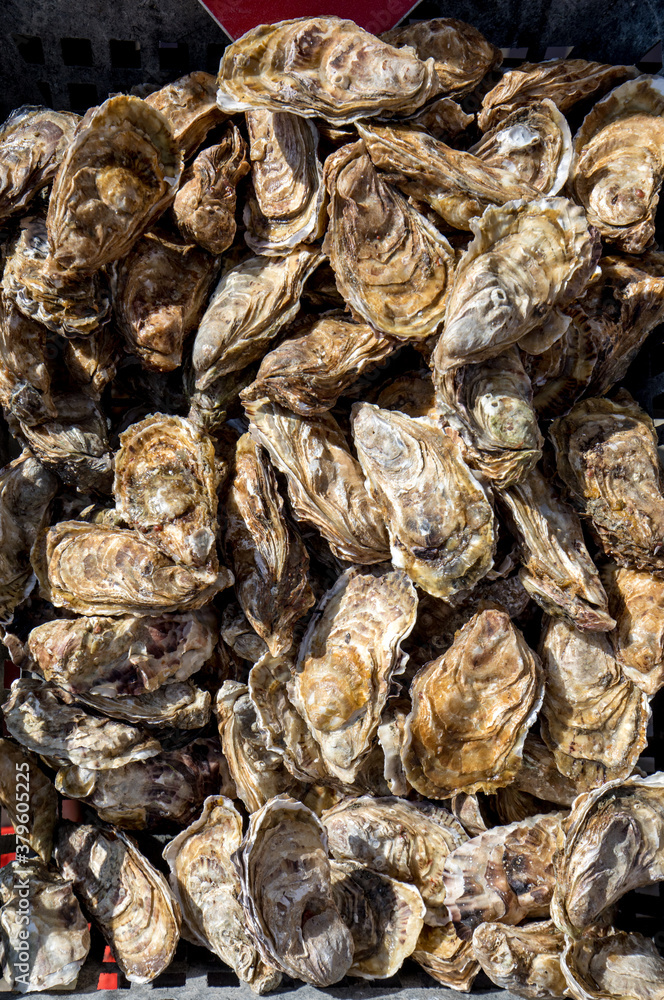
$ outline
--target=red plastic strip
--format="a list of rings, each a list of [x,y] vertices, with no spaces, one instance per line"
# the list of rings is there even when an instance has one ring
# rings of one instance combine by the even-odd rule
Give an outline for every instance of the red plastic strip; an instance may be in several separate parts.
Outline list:
[[[118,977],[117,973],[100,973],[98,983],[97,990],[117,990],[118,986]]]

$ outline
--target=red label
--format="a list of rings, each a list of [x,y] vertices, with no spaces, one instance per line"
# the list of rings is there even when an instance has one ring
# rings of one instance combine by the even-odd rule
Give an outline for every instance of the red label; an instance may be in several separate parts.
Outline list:
[[[374,34],[389,30],[401,21],[416,4],[412,0],[388,0],[379,6],[369,0],[331,0],[318,4],[309,0],[286,0],[276,6],[260,0],[242,0],[238,3],[227,0],[199,0],[231,39],[236,39],[257,25],[270,22],[308,16],[333,15],[350,19]]]

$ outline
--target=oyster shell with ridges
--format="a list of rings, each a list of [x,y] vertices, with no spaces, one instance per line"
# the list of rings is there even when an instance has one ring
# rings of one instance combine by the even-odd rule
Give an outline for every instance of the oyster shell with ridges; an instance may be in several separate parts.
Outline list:
[[[527,998],[541,998],[560,997],[565,994],[566,984],[561,967],[561,956],[565,941],[564,936],[550,920],[525,924],[521,927],[508,926],[498,923],[487,922],[479,925],[475,930],[472,941],[473,951],[486,975],[499,987]]]

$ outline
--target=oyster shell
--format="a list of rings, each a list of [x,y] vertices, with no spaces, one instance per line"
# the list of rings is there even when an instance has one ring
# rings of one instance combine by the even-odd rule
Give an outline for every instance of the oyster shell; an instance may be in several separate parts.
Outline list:
[[[190,679],[182,682],[168,682],[155,691],[133,696],[131,695],[120,698],[88,693],[77,695],[77,702],[109,717],[141,725],[161,727],[170,726],[180,729],[198,729],[208,724],[211,714],[211,696],[209,692],[199,689]]]
[[[443,875],[446,905],[458,935],[469,942],[476,927],[488,921],[517,925],[526,917],[547,917],[555,883],[553,862],[558,837],[562,835],[561,821],[564,813],[552,813],[533,817],[502,827],[495,827],[462,844],[447,856]]]
[[[118,94],[89,111],[79,125],[60,165],[53,184],[46,222],[51,255],[57,265],[81,273],[91,274],[103,266],[124,256],[141,234],[169,203],[177,189],[182,169],[181,155],[169,124],[162,114],[137,97]]]
[[[26,750],[5,739],[0,739],[0,804],[6,809],[18,840],[23,844],[27,844],[45,862],[51,860],[53,833],[57,819],[58,799],[52,783],[41,770],[36,759]],[[27,813],[24,805],[27,792]]]
[[[231,599],[226,605],[222,613],[221,626],[221,636],[223,643],[242,659],[255,663],[268,652],[267,644],[256,632],[250,624],[239,604]]]
[[[341,124],[369,116],[389,112],[408,114],[422,105],[439,90],[433,60],[421,61],[412,49],[398,50],[360,28],[352,21],[330,16],[297,18],[258,26],[227,47],[221,61],[218,78],[217,104],[228,113],[262,108],[272,111],[288,111],[306,118],[319,116],[329,122]]]
[[[43,325],[30,319],[20,312],[13,300],[4,293],[0,293],[0,403],[9,418],[30,425],[57,415],[51,394],[52,366],[47,358],[47,331]]]
[[[645,778],[636,777],[612,781],[576,799],[565,827],[565,837],[560,839],[560,849],[555,861],[555,887],[551,907],[551,914],[558,927],[577,941],[598,917],[629,890],[646,886],[664,880],[664,774],[657,772]]]
[[[475,930],[472,941],[473,950],[483,970],[493,983],[522,997],[533,998],[562,997],[566,990],[566,982],[562,972],[560,960],[564,944],[564,936],[551,921],[528,923],[521,927],[513,927],[491,922],[480,924]]]
[[[333,893],[331,867],[327,855],[327,840],[322,822],[306,806],[288,797],[271,800],[251,816],[248,830],[240,848],[233,857],[240,879],[246,921],[264,961],[291,976],[317,986],[328,986],[342,979],[353,963],[353,939],[338,910]]]
[[[402,753],[405,737],[405,727],[407,718],[411,710],[411,703],[409,698],[390,698],[385,706],[377,732],[378,741],[384,756],[384,776],[391,793],[396,796],[407,796],[412,788],[406,777],[402,759]]]
[[[419,892],[415,887],[397,881],[354,862],[331,862],[331,870],[333,895],[338,911],[352,934],[354,949],[353,963],[348,971],[349,975],[368,980],[385,979],[395,974],[415,947],[422,927],[425,908]]]
[[[546,745],[541,738],[531,731],[526,738],[523,748],[522,766],[515,777],[512,787],[540,800],[570,808],[580,790],[574,781],[557,770],[554,754]]]
[[[139,357],[146,368],[161,371],[170,371],[181,365],[184,340],[196,329],[204,311],[209,291],[216,276],[217,265],[214,259],[197,246],[180,243],[161,233],[149,232],[137,241],[131,251],[118,267],[114,298],[116,320],[128,350]]]
[[[181,916],[179,907],[164,877],[142,856],[133,840],[120,830],[87,824],[76,825],[64,821],[59,829],[55,849],[55,859],[65,878],[73,880],[75,890],[109,946],[120,971],[133,983],[150,983],[167,968],[173,958],[180,934]]]
[[[646,732],[650,714],[647,695],[625,676],[618,661],[614,658],[609,640],[603,633],[582,631],[562,620],[550,619],[541,638],[541,654],[546,680],[545,694],[540,717],[541,736],[554,755],[558,769],[564,774],[579,782],[579,790],[586,790],[612,778],[626,778],[632,771],[647,742]]]
[[[369,489],[383,512],[387,527],[393,564],[405,570],[420,587],[435,596],[446,598],[460,590],[471,587],[491,569],[495,545],[493,515],[485,490],[464,463],[458,442],[441,428],[422,418],[412,418],[400,412],[385,410],[369,403],[353,404],[351,419],[355,446]]]
[[[478,120],[479,127],[484,131],[491,129],[516,109],[527,106],[544,98],[550,99],[562,113],[579,101],[592,95],[599,97],[620,80],[636,75],[635,68],[621,65],[616,66],[578,59],[554,59],[539,63],[523,63],[516,69],[506,72],[498,83],[484,96]]]
[[[73,987],[90,948],[90,936],[87,923],[72,890],[72,885],[37,859],[23,858],[9,863],[0,870],[0,959],[5,980],[9,989],[20,993]]]
[[[664,686],[664,580],[651,574],[609,565],[604,572],[604,580],[607,586],[611,611],[617,621],[617,627],[610,637],[616,657],[621,664],[624,674],[651,698]]]
[[[235,213],[237,196],[236,188],[239,182],[250,171],[250,165],[246,157],[246,145],[236,126],[230,123],[221,142],[202,151],[183,175],[182,182],[173,204],[173,213],[181,234],[213,254],[222,254],[232,245],[236,231]]]
[[[560,323],[556,309],[569,303],[582,292],[595,267],[595,239],[589,230],[582,209],[562,197],[536,199],[528,203],[514,202],[498,207],[489,206],[480,219],[470,224],[475,237],[460,262],[448,303],[444,329],[433,354],[435,380],[439,380],[448,369],[493,357],[537,327]]]
[[[386,529],[379,509],[365,488],[361,466],[351,454],[344,434],[332,416],[327,413],[308,418],[301,417],[273,403],[262,402],[247,405],[252,438],[267,450],[277,470],[286,476],[290,503],[297,520],[314,525],[328,542],[335,556],[350,562],[365,564],[379,563],[388,560],[390,556]]]
[[[410,372],[398,377],[381,391],[376,401],[379,407],[390,410],[397,410],[411,417],[429,417],[434,421],[438,420],[439,413],[432,378],[430,370]]]
[[[445,905],[445,887],[443,883],[443,867],[448,854],[469,839],[462,827],[449,811],[442,807],[391,797],[363,797],[345,800],[323,812],[322,819],[326,829],[332,856],[338,861],[354,861],[389,877],[415,886],[420,892],[427,908],[426,923],[445,925],[449,919]]]
[[[67,147],[71,141],[79,119],[78,115],[67,112],[57,112],[48,108],[26,105],[15,110],[0,127],[0,218],[4,219],[25,209],[36,193],[52,180]]]
[[[550,433],[555,447],[558,472],[577,507],[590,517],[604,552],[621,565],[643,570],[664,572],[664,482],[657,451],[657,434],[651,419],[632,399],[626,391],[622,390],[614,399],[592,398],[578,403],[567,416],[558,418],[552,425]]]
[[[654,941],[638,933],[611,930],[608,934],[595,936],[589,933],[577,941],[568,939],[561,962],[562,969],[566,983],[566,995],[576,1000],[651,1000],[660,1000],[664,995],[664,960]]]
[[[595,105],[584,120],[574,139],[575,158],[572,168],[572,185],[576,197],[586,210],[589,223],[598,229],[602,236],[626,252],[639,253],[653,240],[655,214],[664,173],[664,82],[656,77],[643,76],[623,83]]]
[[[115,377],[121,354],[119,339],[113,326],[109,324],[94,331],[84,338],[70,338],[64,343],[63,354],[66,368],[74,384],[93,399],[99,401],[105,388]]]
[[[255,993],[262,994],[277,988],[281,980],[281,973],[261,959],[247,927],[245,915],[240,901],[241,887],[239,878],[230,858],[240,847],[242,840],[242,818],[229,798],[219,794],[210,796],[204,801],[202,814],[167,845],[162,853],[170,868],[170,885],[182,911],[183,923],[182,931],[183,937],[210,950],[234,970],[241,982],[248,983]]]
[[[342,575],[320,603],[303,638],[288,694],[293,704],[307,724],[321,750],[326,767],[342,781],[353,783],[373,742],[394,676],[404,669],[406,658],[399,647],[415,623],[417,604],[415,588],[404,572],[397,570],[367,572],[352,567]]]
[[[324,175],[330,198],[328,212],[330,221],[323,245],[335,274],[338,289],[355,315],[384,333],[405,340],[422,340],[438,331],[444,318],[451,278],[456,264],[456,254],[444,236],[409,204],[401,194],[383,180],[372,164],[362,142],[342,147],[325,161]]]
[[[317,156],[318,132],[312,121],[287,112],[275,112],[265,109],[255,109],[245,113],[250,144],[252,187],[244,208],[245,240],[254,253],[280,257],[298,244],[312,242],[323,235],[325,227],[325,188],[322,169]]]
[[[210,129],[224,121],[227,117],[216,105],[216,78],[211,74],[200,71],[194,71],[150,94],[145,99],[145,103],[160,112],[169,122],[175,140],[180,149],[184,159],[188,159],[202,143]]]
[[[533,405],[540,419],[552,419],[569,410],[574,403],[586,392],[593,378],[593,373],[598,361],[598,348],[588,333],[579,317],[579,301],[565,308],[572,314],[570,323],[563,335],[544,351],[535,356],[524,352],[521,356],[532,383],[534,392]]]
[[[434,100],[408,120],[414,125],[425,130],[435,138],[445,143],[449,143],[467,129],[475,119],[474,114],[467,114],[456,101],[445,97]]]
[[[474,616],[455,637],[450,650],[418,672],[411,686],[412,710],[405,723],[403,762],[407,779],[422,795],[440,799],[458,792],[492,791],[509,783],[520,768],[524,741],[528,730],[535,720],[544,696],[543,676],[539,662],[505,612],[486,610]]]
[[[413,959],[435,980],[450,989],[469,992],[476,977],[480,970],[479,964],[475,958],[471,944],[458,936],[452,923],[441,926],[424,926],[412,955]]]

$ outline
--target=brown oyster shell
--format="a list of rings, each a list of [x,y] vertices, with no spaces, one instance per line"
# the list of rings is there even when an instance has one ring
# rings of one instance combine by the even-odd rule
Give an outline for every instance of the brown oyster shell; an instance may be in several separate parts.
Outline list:
[[[75,987],[78,975],[90,949],[90,935],[87,923],[72,889],[72,884],[37,859],[20,858],[0,869],[0,963],[8,989],[21,993]],[[24,919],[29,913],[29,923]]]
[[[231,599],[225,606],[222,613],[220,634],[224,644],[242,659],[255,663],[269,651],[265,642],[252,627],[238,603]]]
[[[541,998],[560,997],[565,994],[566,982],[561,969],[561,956],[565,941],[564,936],[551,921],[528,923],[521,927],[508,926],[498,923],[487,922],[479,925],[473,934],[472,948],[483,970],[493,983],[503,989],[510,990],[518,996],[529,998]]]
[[[523,748],[522,766],[518,772],[511,787],[542,801],[553,803],[565,807],[570,807],[580,791],[573,779],[561,773],[557,768],[554,754],[539,736],[531,731],[526,738]]]
[[[46,221],[51,255],[59,266],[88,274],[125,255],[140,235],[171,201],[179,182],[182,169],[182,159],[168,121],[140,98],[118,94],[86,113],[60,165],[53,184]]]
[[[227,47],[222,58],[217,81],[217,104],[228,113],[263,108],[273,111],[288,111],[306,118],[318,116],[332,123],[343,124],[372,115],[394,112],[406,114],[416,110],[437,92],[438,86],[433,60],[420,61],[412,49],[398,50],[360,28],[352,21],[330,16],[297,18],[258,26]]]
[[[402,672],[406,661],[400,645],[415,623],[417,600],[415,588],[404,572],[397,570],[373,571],[352,568],[341,576],[319,604],[302,641],[288,694],[321,749],[326,766],[342,781],[352,783],[373,742],[394,676]]]
[[[474,120],[475,116],[465,112],[457,102],[449,98],[443,97],[435,100],[427,105],[409,120],[412,124],[424,129],[437,140],[448,143],[465,131]]]
[[[547,917],[555,882],[553,860],[561,830],[562,813],[550,813],[529,818],[506,826],[493,828],[468,841],[449,854],[445,862],[444,879],[446,904],[457,933],[462,939],[470,941],[476,927],[488,921],[515,925],[527,917]]]
[[[164,877],[142,856],[133,840],[120,830],[84,824],[63,823],[58,832],[54,858],[64,876],[72,881],[78,895],[109,946],[120,971],[133,983],[149,983],[161,974],[171,962],[180,936],[181,915],[179,906]]]
[[[183,237],[193,241],[212,254],[221,254],[229,248],[233,242],[236,231],[235,215],[238,184],[251,168],[246,156],[246,144],[235,125],[230,123],[221,142],[202,151],[183,175],[182,182],[174,201],[173,211],[176,222]]]
[[[104,389],[115,377],[121,354],[121,350],[116,331],[111,324],[106,324],[85,337],[69,338],[64,344],[64,360],[69,375],[76,386],[97,401],[101,398]]]
[[[429,370],[409,372],[398,377],[383,389],[378,396],[376,402],[379,407],[390,410],[397,410],[411,417],[429,417],[434,421],[438,421],[439,413],[432,378]]]
[[[146,96],[145,102],[164,116],[170,124],[174,138],[182,153],[183,159],[188,159],[202,143],[210,129],[224,121],[226,116],[216,105],[216,83],[214,75],[201,71],[194,71]]]
[[[293,977],[318,986],[327,986],[342,979],[353,963],[353,939],[337,908],[333,892],[331,868],[327,855],[327,840],[322,823],[306,806],[287,797],[273,799],[252,815],[245,838],[233,857],[241,882],[243,906],[248,927],[265,962]]]
[[[568,939],[561,961],[561,965],[566,984],[566,995],[576,1000],[653,1000],[660,1000],[664,993],[664,960],[654,941],[638,933],[611,930],[607,933],[595,935],[588,933],[578,941]]]
[[[488,572],[492,564],[495,544],[492,508],[484,488],[464,463],[459,443],[440,426],[436,426],[425,418],[412,418],[400,412],[385,410],[369,403],[353,404],[351,419],[355,446],[369,489],[382,511],[387,527],[393,564],[404,569],[418,586],[435,596],[446,598],[460,590],[471,587]]]
[[[242,818],[229,798],[219,793],[206,798],[201,815],[165,847],[163,855],[169,866],[171,888],[181,907],[183,920],[182,933],[184,938],[208,949],[233,969],[241,982],[248,983],[254,993],[262,994],[278,988],[282,974],[263,961],[250,935],[240,899],[241,889],[240,880],[231,860],[232,854],[239,849],[242,841]]]
[[[168,726],[183,730],[203,728],[210,721],[212,701],[210,693],[197,687],[190,679],[182,682],[175,681],[164,684],[155,691],[136,695],[129,695],[121,698],[88,693],[77,695],[77,702],[109,717],[149,727],[154,726],[160,728]]]
[[[47,358],[47,331],[43,325],[25,316],[8,295],[0,292],[0,403],[9,417],[28,425],[36,424],[57,414],[51,393],[53,366]]]
[[[664,580],[649,573],[609,565],[605,570],[603,576],[608,592],[611,611],[617,621],[617,628],[610,636],[615,654],[622,667],[624,674],[651,698],[664,686]]]
[[[328,230],[323,245],[335,274],[338,289],[355,315],[384,333],[405,340],[422,340],[436,332],[443,322],[456,255],[446,238],[408,203],[402,195],[382,179],[360,142],[343,147],[326,159],[324,171],[325,180],[330,197]]]
[[[543,632],[540,649],[546,682],[545,694],[540,717],[541,736],[554,755],[559,770],[579,783],[579,790],[588,790],[607,780],[627,777],[632,771],[647,742],[646,732],[650,714],[647,695],[625,676],[618,661],[614,658],[610,642],[605,633],[582,631],[561,619],[550,619]]]
[[[6,809],[18,840],[35,851],[45,863],[51,859],[53,837],[58,811],[58,798],[52,783],[41,770],[35,757],[24,748],[20,747],[8,740],[0,738],[0,804]],[[28,796],[26,813],[24,796],[26,792]]]
[[[590,518],[604,552],[620,564],[638,569],[664,572],[664,481],[657,451],[657,434],[651,418],[622,390],[614,399],[592,398],[578,403],[567,416],[558,418],[553,424],[550,432],[556,451],[558,474],[564,482],[575,505]]]
[[[424,926],[414,951],[412,957],[433,979],[450,989],[469,993],[473,983],[480,970],[479,964],[475,958],[471,944],[458,936],[452,922],[442,926]]]
[[[45,107],[24,106],[15,110],[0,127],[0,218],[4,219],[25,209],[34,196],[52,180],[79,121],[79,116],[70,112],[57,112]]]
[[[486,610],[474,616],[455,637],[449,650],[420,671],[411,685],[412,711],[406,721],[403,760],[407,780],[422,794],[439,800],[458,792],[492,791],[510,783],[520,767],[524,741],[528,730],[535,720],[544,696],[543,677],[538,658],[529,648],[507,614],[496,610]]]
[[[565,837],[560,839],[560,849],[555,860],[555,887],[551,907],[551,914],[558,927],[577,941],[597,918],[629,890],[647,886],[664,879],[664,774],[657,772],[645,778],[636,777],[608,782],[594,790],[577,798],[565,826]]]
[[[538,355],[529,354],[524,350],[522,358],[532,382],[534,394],[533,405],[540,419],[552,419],[569,410],[591,385],[599,354],[597,345],[584,327],[584,320],[579,317],[579,301],[565,308],[571,314],[571,321],[562,336]]]

